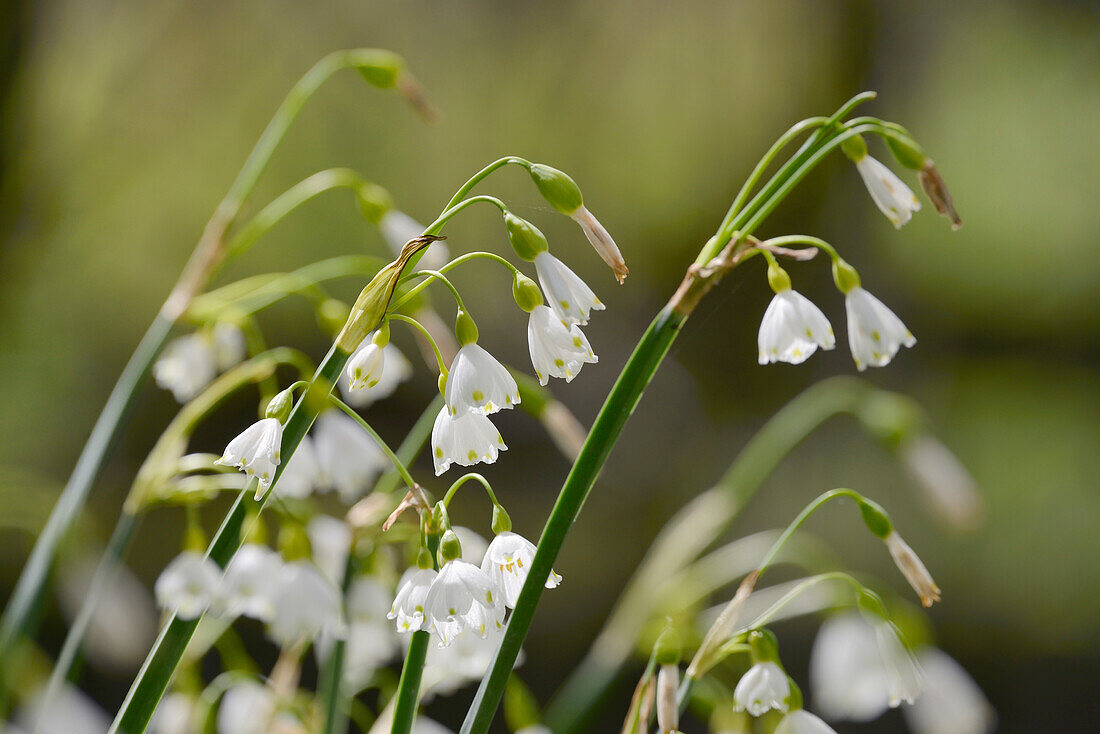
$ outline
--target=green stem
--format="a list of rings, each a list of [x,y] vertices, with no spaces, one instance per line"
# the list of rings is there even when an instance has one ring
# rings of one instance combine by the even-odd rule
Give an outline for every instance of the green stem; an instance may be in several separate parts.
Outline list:
[[[391,734],[409,734],[416,715],[420,686],[430,635],[427,630],[419,630],[413,633],[401,673],[392,723]]]
[[[500,505],[487,479],[481,474],[473,472],[464,475],[454,482],[446,492],[443,499],[443,503],[445,507],[449,507],[450,502],[461,486],[468,481],[473,480],[479,482],[486,492],[491,502],[495,507]]]
[[[342,699],[341,692],[346,650],[346,638],[342,636],[337,639],[329,658],[321,672],[317,688],[317,695],[322,701],[325,716],[323,734],[336,734],[337,728],[346,729],[346,720],[340,708]],[[345,599],[352,580],[355,575],[357,563],[354,553],[349,553],[341,585],[342,595]]]
[[[431,334],[420,322],[413,318],[400,313],[390,313],[388,316],[389,319],[397,320],[411,325],[415,328],[419,330],[431,347],[435,356],[440,374],[446,374],[447,368],[440,350],[435,340]]]
[[[513,278],[519,272],[517,268],[504,258],[494,253],[480,251],[465,254],[454,259],[443,266],[437,271],[417,271],[401,278],[402,283],[414,277],[428,275],[432,275],[436,272],[445,273],[459,265],[477,258],[484,258],[498,263],[508,269]],[[431,278],[427,278],[395,299],[390,309],[395,311],[426,288],[431,282]],[[448,286],[453,288],[447,280]]]
[[[166,340],[173,323],[162,315],[158,315],[130,358],[96,422],[78,460],[74,470],[41,532],[12,592],[0,623],[0,660],[8,660],[15,643],[28,630],[33,612],[37,606],[58,546],[79,514],[108,453],[118,437],[119,431],[136,398],[137,388]],[[9,671],[0,671],[0,677],[6,676]]]
[[[329,396],[330,401],[354,420],[373,438],[375,442],[395,467],[410,489],[417,484],[402,461],[393,451],[372,426],[368,423],[352,408],[334,395]]]
[[[837,571],[824,573],[813,576],[800,583],[788,592],[760,615],[739,631],[735,635],[764,626],[779,612],[788,604],[807,590],[820,583],[832,580],[843,580],[853,587],[857,593],[864,591],[865,587],[849,574]]]
[[[525,159],[514,156],[506,156],[491,163],[472,176],[454,195],[445,208],[445,210],[453,207],[461,200],[481,181],[494,171],[508,164],[514,164],[526,167],[531,166],[530,162]]]
[[[161,632],[129,691],[110,729],[111,734],[138,734],[144,731],[200,620],[181,620],[174,614]],[[326,398],[350,356],[334,346],[326,356],[313,378],[311,388],[297,402],[284,428],[281,449],[282,460],[275,474],[273,488],[311,425],[321,402],[314,393],[320,390]],[[225,518],[207,550],[207,556],[224,568],[242,543],[242,526],[247,516],[257,516],[273,493],[269,491],[259,500],[253,499],[254,483],[250,483],[240,494]]]
[[[783,546],[790,538],[809,518],[815,512],[830,501],[839,497],[849,497],[860,503],[865,501],[864,497],[853,490],[845,488],[840,488],[825,492],[810,502],[788,526],[776,541],[758,566],[758,580],[768,568]]]
[[[433,280],[441,282],[451,293],[456,302],[456,304],[460,310],[466,310],[463,301],[459,292],[450,280],[439,271],[429,270],[418,270],[402,277],[399,283],[399,285],[413,278],[424,276],[425,280],[418,284],[403,296],[403,298],[392,306],[393,310],[397,308],[404,302],[421,291],[430,284]]]
[[[425,229],[425,234],[433,235],[437,235],[442,228],[448,221],[470,205],[481,202],[489,203],[495,206],[503,213],[508,213],[507,206],[499,199],[495,197],[486,195],[480,195],[464,199],[454,204],[449,204],[442,214]]]

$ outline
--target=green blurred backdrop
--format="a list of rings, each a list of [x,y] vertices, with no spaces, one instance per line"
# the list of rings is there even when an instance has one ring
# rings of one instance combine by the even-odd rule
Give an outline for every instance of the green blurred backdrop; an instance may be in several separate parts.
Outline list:
[[[405,211],[428,221],[467,175],[496,156],[513,153],[564,168],[583,186],[588,204],[616,236],[633,274],[620,289],[571,223],[548,210],[519,173],[501,175],[490,187],[537,224],[608,305],[587,330],[601,363],[555,391],[587,424],[650,316],[670,294],[758,156],[789,122],[829,110],[861,88],[881,93],[870,112],[905,123],[936,159],[967,224],[955,234],[928,207],[899,233],[873,209],[853,168],[839,160],[823,166],[769,222],[763,234],[810,233],[834,241],[921,340],[870,381],[917,397],[984,489],[986,523],[974,533],[950,533],[928,513],[894,460],[843,419],[807,442],[775,474],[735,529],[743,533],[784,523],[808,499],[830,486],[854,486],[888,505],[945,590],[932,615],[941,645],[970,669],[1000,712],[1000,732],[1095,731],[1100,663],[1100,494],[1098,490],[1100,297],[1099,208],[1100,14],[1094,4],[1066,2],[628,2],[624,0],[532,2],[111,2],[6,3],[0,275],[0,477],[0,597],[5,597],[121,366],[170,287],[205,222],[283,94],[307,67],[330,49],[383,46],[403,54],[442,114],[436,125],[424,126],[395,97],[378,95],[352,74],[338,77],[309,104],[265,175],[249,211],[316,169],[349,165],[389,188]],[[527,677],[543,700],[580,656],[653,534],[676,507],[718,477],[749,435],[796,392],[829,375],[855,371],[844,345],[797,368],[756,366],[755,332],[769,295],[759,267],[746,267],[705,300],[629,425],[559,560],[567,584],[545,600],[528,643]],[[291,267],[323,257],[384,247],[344,193],[324,197],[292,216],[222,278]],[[501,421],[511,450],[488,471],[522,532],[535,535],[567,468],[532,421],[510,414]],[[169,394],[149,387],[90,504],[83,533],[105,539],[136,467],[176,408]],[[462,277],[487,345],[517,364],[527,359],[521,313],[492,305],[509,296],[496,271],[480,268]],[[178,549],[182,515],[161,510],[148,521],[131,556],[137,574],[149,584]],[[812,527],[853,564],[901,584],[883,554],[837,513]],[[268,339],[321,354],[326,346],[308,306],[298,301],[263,314]],[[377,414],[391,437],[432,394],[435,382],[424,370]],[[506,247],[496,216],[484,210],[458,220],[449,234],[455,249]],[[843,307],[821,263],[791,266],[796,285],[842,324]],[[216,451],[253,410],[242,397],[197,441]],[[112,711],[123,697],[131,672],[96,677],[87,688]],[[786,627],[796,671],[804,666],[813,625]],[[44,624],[43,646],[56,651],[64,625],[51,601]],[[900,716],[873,723],[840,731],[901,731]]]

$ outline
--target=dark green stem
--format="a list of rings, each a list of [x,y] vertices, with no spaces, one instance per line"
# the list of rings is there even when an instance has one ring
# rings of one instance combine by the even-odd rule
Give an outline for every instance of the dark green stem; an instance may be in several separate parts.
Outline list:
[[[409,734],[416,715],[420,686],[430,635],[427,630],[418,630],[412,634],[410,645],[406,655],[400,678],[392,723],[391,734]]]

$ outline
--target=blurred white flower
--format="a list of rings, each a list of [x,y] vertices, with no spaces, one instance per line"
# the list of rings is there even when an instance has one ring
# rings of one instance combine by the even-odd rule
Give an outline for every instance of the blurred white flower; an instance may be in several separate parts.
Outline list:
[[[285,466],[274,491],[280,496],[293,499],[305,499],[311,495],[319,481],[320,475],[320,470],[313,441],[306,435],[300,443]]]
[[[215,464],[235,467],[245,472],[247,478],[258,477],[256,495],[258,499],[269,488],[280,460],[281,443],[283,427],[277,418],[264,418],[250,426],[228,444],[222,457],[216,460]]]
[[[218,709],[216,721],[218,734],[270,734],[271,724],[276,708],[275,696],[269,688],[256,682],[246,681],[232,686],[225,691]]]
[[[862,372],[869,366],[883,367],[890,362],[902,346],[911,347],[916,343],[916,339],[903,323],[889,308],[863,288],[856,286],[846,293],[847,324],[850,349],[857,368]]]
[[[495,536],[489,545],[480,567],[500,590],[505,605],[510,608],[515,607],[535,554],[536,546],[521,535],[509,531],[505,531]],[[552,571],[545,584],[546,588],[555,588],[560,584],[562,576]]]
[[[499,432],[488,417],[481,413],[467,412],[452,416],[449,409],[445,404],[437,417],[433,427],[431,442],[436,476],[442,475],[453,463],[463,466],[470,466],[481,462],[494,464],[500,452],[507,449]]]
[[[364,494],[370,487],[377,475],[388,468],[388,460],[370,435],[350,417],[337,410],[333,409],[324,412],[317,419],[313,430],[314,444],[322,483],[335,489],[345,503],[352,503]]]
[[[503,634],[503,628],[492,627],[487,630],[484,638],[472,630],[461,631],[450,645],[445,647],[435,644],[429,646],[423,680],[423,688],[430,693],[447,696],[463,687],[482,678],[494,659],[495,653]],[[432,640],[438,643],[438,637],[433,634]],[[517,661],[517,667],[522,659],[522,655]]]
[[[896,708],[903,702],[911,704],[921,695],[923,677],[912,656],[902,642],[894,625],[884,620],[874,624],[874,631],[883,664],[887,687],[888,705],[892,708]]]
[[[576,324],[568,324],[560,318],[546,305],[538,305],[530,313],[528,328],[529,349],[533,367],[540,382],[545,387],[550,377],[563,378],[568,382],[578,375],[585,363],[597,363],[598,359],[585,336]]]
[[[587,238],[601,258],[613,271],[618,282],[622,284],[629,273],[628,269],[619,249],[611,236],[603,226],[585,206],[582,205],[569,216],[580,225]]]
[[[422,629],[426,618],[425,603],[429,590],[437,575],[434,569],[418,569],[414,567],[409,569],[398,583],[398,590],[387,619],[396,620],[396,628],[398,632],[410,632]]]
[[[302,639],[313,639],[323,632],[329,632],[336,635],[343,634],[342,598],[339,590],[312,564],[303,560],[285,564],[280,575],[279,588],[275,598],[275,613],[268,628],[269,636],[284,648]]]
[[[913,213],[920,210],[921,203],[904,182],[886,166],[870,155],[866,155],[855,163],[857,169],[877,207],[899,229],[911,219]]]
[[[798,709],[787,714],[776,727],[774,734],[837,734],[834,730],[818,717],[802,709]]]
[[[452,362],[445,389],[445,400],[453,416],[469,412],[491,414],[503,409],[509,409],[520,402],[518,387],[514,379],[504,366],[475,342],[466,344],[460,348]]]
[[[800,364],[810,357],[819,347],[828,351],[835,347],[835,337],[831,325],[819,308],[803,295],[788,288],[775,294],[764,315],[758,332],[758,362],[762,365],[779,361],[795,364]]]
[[[199,728],[196,716],[196,701],[189,695],[178,692],[172,692],[162,698],[149,721],[148,730],[151,734],[192,734]]]
[[[734,691],[734,711],[745,711],[754,716],[761,716],[771,708],[786,713],[789,706],[788,700],[791,694],[790,683],[787,675],[775,662],[761,662],[753,665],[741,678]]]
[[[245,543],[236,553],[228,566],[222,579],[219,597],[220,612],[231,617],[244,616],[268,622],[275,616],[275,600],[278,593],[283,563],[279,555],[265,546],[254,543]]]
[[[967,469],[951,450],[935,437],[928,434],[921,434],[904,442],[900,448],[900,455],[904,465],[924,493],[933,509],[952,526],[958,529],[975,529],[981,522],[984,510],[982,497],[976,482]]]
[[[996,719],[995,713],[979,687],[962,666],[943,651],[931,646],[921,648],[917,653],[917,659],[925,677],[923,694],[912,706],[902,709],[907,723],[914,734],[986,734],[993,730]]]
[[[537,276],[549,306],[561,320],[571,324],[587,324],[591,310],[603,310],[605,307],[586,284],[567,266],[548,252],[544,251],[538,254],[533,261],[537,272]]]
[[[158,605],[165,610],[174,611],[179,618],[186,620],[196,619],[202,615],[218,593],[222,572],[215,562],[196,551],[183,551],[162,571],[155,584],[154,590]]]
[[[16,710],[12,718],[16,725],[26,732],[41,734],[105,734],[110,724],[110,717],[94,701],[75,686],[66,682],[51,699],[47,700],[45,688],[37,690],[30,698],[28,703]]]
[[[177,402],[184,403],[192,399],[216,377],[218,368],[217,355],[208,338],[199,331],[171,340],[153,366],[152,373],[158,387],[171,391]]]
[[[426,617],[432,629],[440,638],[440,645],[448,646],[462,630],[471,627],[482,634],[481,629],[489,629],[484,623],[499,602],[499,592],[488,576],[478,566],[459,560],[451,560],[444,565],[432,583],[424,602]]]
[[[419,237],[424,233],[425,228],[405,213],[395,209],[390,209],[379,219],[378,226],[385,240],[394,254],[399,254],[406,243],[411,240]],[[421,269],[430,269],[435,270],[448,262],[449,258],[449,249],[445,242],[437,240],[431,243],[422,256],[417,267]]]
[[[247,354],[246,338],[240,328],[235,324],[223,321],[216,324],[211,333],[212,343],[218,370],[225,371],[244,360]]]
[[[399,349],[391,341],[382,348],[382,359],[384,367],[375,385],[352,390],[350,377],[347,370],[343,371],[338,379],[338,383],[341,395],[348,404],[358,408],[364,408],[377,401],[385,398],[392,394],[400,384],[411,377],[413,372],[412,365]],[[363,342],[352,358],[353,359],[364,350],[371,346],[372,332]]]
[[[309,520],[306,526],[306,532],[310,540],[314,563],[335,586],[342,587],[352,539],[352,532],[350,526],[342,520],[327,515],[319,514]]]

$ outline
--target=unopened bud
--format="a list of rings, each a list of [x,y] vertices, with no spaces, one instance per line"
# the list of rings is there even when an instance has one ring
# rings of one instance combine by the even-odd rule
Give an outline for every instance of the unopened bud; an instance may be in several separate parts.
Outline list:
[[[515,251],[520,258],[526,261],[533,261],[537,255],[548,250],[548,243],[542,232],[530,222],[509,212],[503,214],[508,237]]]
[[[433,558],[431,552],[423,546],[420,547],[417,554],[416,564],[419,569],[430,569],[434,568]]]
[[[498,535],[501,533],[511,531],[512,527],[512,523],[510,517],[502,505],[496,504],[493,509],[492,515],[491,528],[494,534]]]
[[[903,166],[912,170],[921,170],[925,164],[927,157],[923,150],[901,126],[890,126],[893,133],[884,136],[886,143],[896,160]]]
[[[286,388],[273,397],[266,407],[265,412],[265,418],[275,418],[281,423],[285,424],[290,414],[293,404],[293,388]]]
[[[535,184],[543,198],[561,213],[570,216],[583,205],[583,198],[580,189],[571,177],[558,169],[542,164],[532,164],[528,170]]]
[[[679,685],[679,675],[678,666],[674,664],[665,664],[660,667],[657,678],[657,691],[656,700],[658,728],[664,734],[668,734],[679,731],[679,708],[677,704],[677,693]]]
[[[449,529],[445,531],[440,540],[438,552],[439,560],[441,566],[450,561],[461,558],[462,553],[459,538],[453,530]]]
[[[681,637],[670,621],[665,627],[654,644],[654,655],[657,663],[663,665],[673,665],[679,663],[682,655],[682,646]]]
[[[381,269],[361,292],[352,308],[346,323],[336,338],[336,347],[348,354],[352,354],[370,332],[377,328],[384,316],[405,265],[418,253],[432,242],[435,238],[426,236],[409,241],[402,250],[397,259]]]
[[[389,89],[394,87],[399,76],[405,67],[404,60],[398,55],[392,52],[380,49],[372,49],[362,53],[361,59],[356,65],[357,70],[368,83],[380,89]]]
[[[769,263],[767,274],[769,284],[773,291],[778,294],[791,288],[791,280],[786,271],[775,263]]]
[[[933,204],[938,213],[948,218],[952,224],[952,229],[956,230],[962,226],[961,219],[955,209],[952,198],[943,180],[931,159],[926,159],[918,175],[921,186]]]
[[[893,530],[893,525],[887,513],[881,505],[865,498],[860,498],[857,502],[864,522],[868,529],[878,538],[885,539]]]
[[[459,344],[463,346],[477,342],[479,334],[476,324],[470,315],[464,310],[460,310],[456,316],[455,329],[455,334]]]
[[[523,310],[528,313],[534,310],[536,307],[545,304],[541,291],[536,283],[526,275],[517,271],[513,283],[512,288],[513,296],[518,306]]]
[[[843,140],[840,145],[842,151],[851,161],[856,162],[860,161],[868,155],[868,149],[866,143],[860,135],[856,134]]]
[[[779,663],[778,642],[776,636],[768,629],[756,629],[749,633],[748,640],[750,647],[750,652],[753,663],[757,664],[766,662]]]
[[[846,294],[854,288],[860,287],[861,282],[857,271],[842,258],[838,257],[833,263],[833,275],[834,281],[837,287],[842,293]]]

